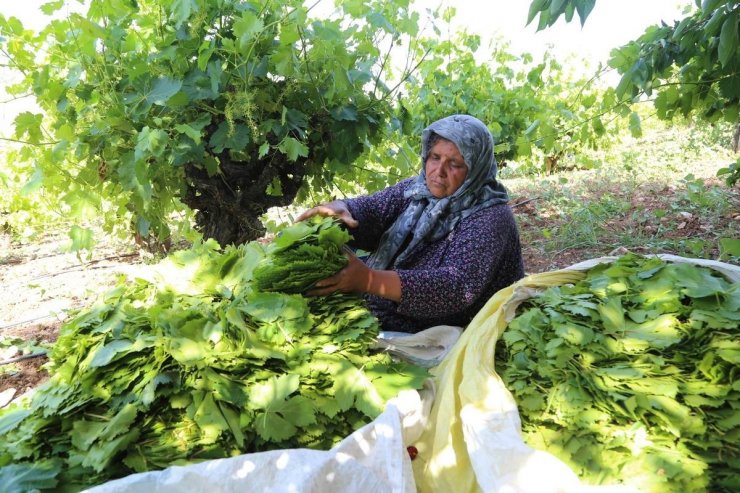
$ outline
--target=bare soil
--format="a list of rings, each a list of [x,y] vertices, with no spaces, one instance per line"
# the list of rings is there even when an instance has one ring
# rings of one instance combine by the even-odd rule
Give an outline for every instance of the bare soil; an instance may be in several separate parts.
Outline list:
[[[75,254],[64,251],[67,240],[65,228],[46,232],[31,242],[14,242],[7,233],[0,234],[0,285],[3,289],[0,298],[0,338],[16,338],[35,343],[51,343],[56,340],[61,324],[75,311],[91,305],[99,295],[112,287],[120,274],[134,274],[140,269],[146,268],[144,261],[146,257],[135,250],[132,245],[118,242],[100,246],[89,258],[80,258]],[[37,357],[6,364],[8,354],[0,347],[0,394],[0,407],[8,400],[8,396],[18,396],[34,388],[48,378],[47,372],[41,367],[47,360],[46,356]]]

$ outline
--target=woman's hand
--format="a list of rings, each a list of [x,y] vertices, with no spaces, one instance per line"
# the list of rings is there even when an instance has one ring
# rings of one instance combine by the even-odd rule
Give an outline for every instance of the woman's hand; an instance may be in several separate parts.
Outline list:
[[[384,271],[371,269],[350,251],[345,251],[349,263],[342,270],[332,276],[316,282],[314,288],[305,293],[311,296],[325,296],[335,292],[350,293],[369,293],[398,302],[401,298],[401,285],[400,278],[397,272],[390,270]]]
[[[370,283],[371,275],[371,269],[368,267],[353,253],[349,251],[344,251],[348,259],[348,263],[344,268],[334,275],[316,282],[314,288],[307,292],[308,295],[315,296],[322,296],[331,294],[335,292],[350,293],[362,293],[367,292]]]
[[[302,221],[316,215],[335,217],[339,219],[351,228],[355,228],[359,225],[358,221],[353,218],[345,203],[339,200],[320,204],[301,213],[296,219],[296,221]]]

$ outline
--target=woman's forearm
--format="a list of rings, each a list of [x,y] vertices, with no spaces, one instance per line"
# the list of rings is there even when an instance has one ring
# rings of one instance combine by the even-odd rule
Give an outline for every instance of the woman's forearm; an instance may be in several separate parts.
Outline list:
[[[365,292],[375,295],[397,302],[401,300],[401,282],[400,277],[397,272],[388,270],[369,270],[367,284],[365,288]]]
[[[350,251],[346,252],[348,262],[344,269],[334,275],[315,283],[315,287],[306,293],[313,296],[324,296],[335,292],[356,293],[367,293],[379,296],[397,302],[401,300],[401,282],[399,274],[395,271],[371,269]]]

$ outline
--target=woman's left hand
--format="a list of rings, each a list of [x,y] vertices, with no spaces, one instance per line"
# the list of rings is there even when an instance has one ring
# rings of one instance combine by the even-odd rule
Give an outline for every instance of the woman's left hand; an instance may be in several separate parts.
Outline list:
[[[372,275],[372,270],[355,255],[351,251],[345,250],[345,253],[348,259],[348,263],[344,268],[334,275],[316,282],[313,288],[306,293],[311,296],[323,296],[331,294],[335,292],[350,293],[364,293],[368,291]]]

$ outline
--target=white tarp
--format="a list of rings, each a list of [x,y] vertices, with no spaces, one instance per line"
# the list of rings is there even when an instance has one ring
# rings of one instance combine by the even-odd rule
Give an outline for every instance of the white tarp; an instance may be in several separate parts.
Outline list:
[[[405,391],[389,402],[384,412],[372,422],[346,438],[330,451],[299,449],[277,450],[208,461],[186,466],[174,466],[163,470],[135,474],[86,490],[90,493],[189,493],[196,492],[219,493],[267,492],[274,493],[321,493],[336,492],[359,493],[412,493],[416,491],[409,455],[404,444],[412,442],[419,436],[431,399],[422,402],[421,395],[432,396],[431,387],[421,392]]]

